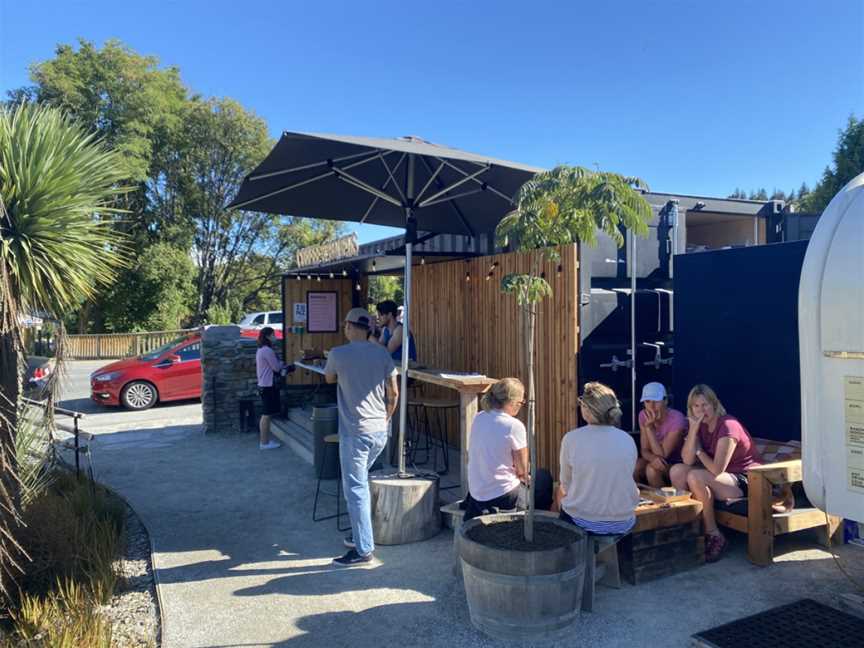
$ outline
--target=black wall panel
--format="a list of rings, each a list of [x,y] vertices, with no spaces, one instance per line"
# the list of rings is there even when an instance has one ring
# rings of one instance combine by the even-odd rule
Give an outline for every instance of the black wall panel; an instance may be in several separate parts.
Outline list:
[[[675,346],[674,389],[677,405],[683,411],[686,406],[686,395],[694,384],[705,383],[714,388],[729,413],[739,419],[752,435],[782,441],[801,438],[800,420],[801,414],[797,304],[800,273],[807,245],[806,241],[786,243],[675,256]]]

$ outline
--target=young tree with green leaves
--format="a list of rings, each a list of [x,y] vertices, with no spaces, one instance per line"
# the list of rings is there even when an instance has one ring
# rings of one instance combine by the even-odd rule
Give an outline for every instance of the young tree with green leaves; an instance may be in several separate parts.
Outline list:
[[[587,170],[581,167],[559,166],[549,171],[538,174],[522,186],[517,196],[516,208],[500,222],[497,231],[500,242],[521,251],[541,250],[542,254],[535,255],[530,274],[509,274],[502,279],[502,291],[514,296],[522,311],[526,362],[528,374],[527,397],[527,425],[530,471],[528,502],[528,510],[525,520],[525,540],[533,542],[534,511],[533,492],[536,475],[536,455],[534,353],[537,310],[539,302],[552,293],[552,288],[540,274],[541,258],[558,261],[558,246],[581,242],[595,247],[598,231],[606,234],[620,246],[625,243],[619,227],[646,236],[652,216],[651,207],[638,189],[646,187],[642,180],[613,173]]]
[[[806,185],[802,185],[803,197],[800,191],[798,198],[802,212],[821,213],[837,193],[852,179],[864,171],[864,119],[860,120],[853,115],[849,117],[846,127],[839,132],[837,147],[833,153],[832,165],[826,168],[819,183],[810,192],[806,192]]]
[[[14,454],[16,432],[20,414],[23,359],[19,315],[40,311],[59,319],[85,299],[93,299],[99,290],[110,285],[118,268],[123,265],[126,243],[113,226],[118,196],[123,193],[122,182],[126,177],[121,155],[109,149],[57,109],[25,102],[15,107],[0,107],[0,562],[0,590],[7,591],[12,571],[10,561],[16,550],[11,533],[18,522],[18,483]],[[62,336],[52,383],[62,374]]]

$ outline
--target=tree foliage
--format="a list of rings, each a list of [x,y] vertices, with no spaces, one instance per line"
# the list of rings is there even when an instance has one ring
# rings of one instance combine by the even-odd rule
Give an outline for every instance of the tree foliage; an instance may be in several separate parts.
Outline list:
[[[137,261],[135,268],[121,273],[111,291],[95,296],[76,314],[80,330],[142,329],[179,320],[202,323],[213,306],[225,312],[264,302],[278,302],[278,276],[290,267],[296,248],[324,241],[340,233],[341,225],[242,211],[229,211],[224,208],[246,174],[266,155],[272,145],[265,122],[231,99],[213,99],[195,95],[182,83],[178,68],[160,66],[156,57],[142,56],[117,41],[108,41],[101,49],[82,39],[77,46],[59,45],[53,59],[31,66],[33,86],[10,93],[13,102],[27,101],[59,106],[117,151],[124,182],[133,188],[117,206],[126,209],[123,219],[113,218],[115,231],[124,234]],[[166,255],[174,257],[177,250],[192,260],[194,289],[190,294],[181,281],[157,281],[154,274],[142,278],[143,264],[152,261],[158,269]],[[189,269],[184,259],[180,267],[184,273]],[[189,300],[181,307],[181,295]]]
[[[849,117],[846,127],[839,132],[837,147],[833,153],[832,165],[825,169],[818,184],[807,194],[803,198],[799,196],[801,210],[814,213],[821,213],[837,193],[852,179],[864,171],[864,119],[860,120],[853,115]]]
[[[399,304],[404,303],[404,290],[403,283],[398,276],[378,275],[369,277],[368,299],[370,304],[377,304],[386,300],[391,300]]]

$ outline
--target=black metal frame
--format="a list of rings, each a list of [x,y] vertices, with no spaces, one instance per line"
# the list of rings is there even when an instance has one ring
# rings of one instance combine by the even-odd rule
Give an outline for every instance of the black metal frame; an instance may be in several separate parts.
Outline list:
[[[312,518],[313,522],[318,522],[332,519],[336,519],[336,523],[337,531],[343,532],[351,529],[350,525],[343,528],[340,524],[340,518],[344,515],[348,515],[348,511],[342,512],[341,510],[342,490],[341,486],[342,482],[341,469],[339,470],[336,478],[337,488],[335,495],[336,499],[336,514],[328,515],[319,517],[317,513],[319,498],[321,492],[321,483],[325,466],[327,463],[327,454],[329,446],[333,446],[338,454],[338,444],[325,442],[324,449],[324,454],[318,471],[316,489],[313,506]],[[324,491],[325,495],[335,496],[334,494]]]

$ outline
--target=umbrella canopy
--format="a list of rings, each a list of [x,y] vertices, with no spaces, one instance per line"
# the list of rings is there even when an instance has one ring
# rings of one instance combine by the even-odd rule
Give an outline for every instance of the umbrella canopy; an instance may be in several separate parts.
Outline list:
[[[412,137],[389,139],[285,132],[273,150],[244,181],[231,207],[296,216],[356,222],[406,228],[406,208],[411,207],[419,231],[472,235],[492,231],[500,220],[512,207],[511,200],[521,185],[541,169],[437,145]],[[413,180],[412,190],[409,195],[409,174]]]
[[[513,206],[513,199],[521,185],[542,169],[486,157],[433,144],[414,137],[387,139],[285,132],[265,160],[245,178],[231,208],[314,218],[356,222],[406,228],[403,326],[410,331],[411,277],[412,249],[417,240],[417,231],[474,235],[492,231]],[[405,475],[404,441],[407,427],[407,398],[408,344],[402,344],[401,396],[399,400],[399,475]]]

